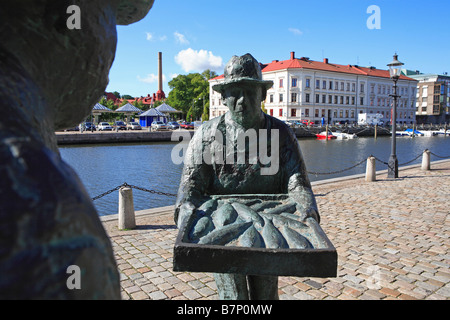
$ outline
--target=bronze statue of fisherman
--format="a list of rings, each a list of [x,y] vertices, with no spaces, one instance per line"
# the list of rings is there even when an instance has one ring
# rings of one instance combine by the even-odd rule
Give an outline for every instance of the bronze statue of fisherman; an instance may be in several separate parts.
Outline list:
[[[54,0],[30,1],[4,0],[0,6],[0,32],[2,38],[0,48],[0,151],[0,299],[120,299],[120,280],[111,244],[101,223],[91,199],[75,172],[62,160],[57,148],[55,131],[73,127],[85,119],[106,89],[109,70],[114,59],[117,39],[116,25],[126,25],[142,19],[153,5],[153,0],[78,0],[70,1]],[[71,22],[74,18],[78,20],[73,29]]]
[[[291,129],[283,122],[262,112],[260,103],[265,100],[267,91],[273,85],[272,81],[263,81],[260,65],[251,54],[232,57],[225,67],[224,82],[213,86],[214,90],[221,93],[224,104],[229,108],[228,112],[205,123],[199,128],[190,142],[184,161],[184,168],[179,189],[175,212],[175,221],[179,228],[207,198],[214,195],[259,194],[288,194],[290,200],[294,202],[300,219],[304,222],[308,217],[320,221],[316,203],[306,171],[304,162],[297,139]],[[278,299],[278,276],[254,275],[249,271],[245,274],[229,273],[214,273],[220,299]],[[261,152],[253,155],[251,149],[256,141],[250,141],[243,144],[241,136],[250,131],[254,133],[251,137],[256,137],[258,145],[267,145],[268,153],[262,157]],[[205,158],[198,161],[199,154]],[[266,161],[270,153],[270,162]]]

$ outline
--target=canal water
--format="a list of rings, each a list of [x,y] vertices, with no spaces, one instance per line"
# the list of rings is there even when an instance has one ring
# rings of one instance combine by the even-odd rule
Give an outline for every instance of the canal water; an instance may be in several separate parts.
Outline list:
[[[76,170],[91,197],[95,197],[125,183],[146,189],[176,195],[182,170],[182,164],[174,164],[171,159],[171,152],[176,143],[170,142],[160,143],[88,145],[78,146],[60,146],[61,157]],[[326,141],[313,139],[299,139],[302,152],[311,181],[326,179],[364,173],[366,166],[366,160],[371,154],[380,160],[375,162],[377,171],[388,168],[383,162],[388,162],[391,151],[391,137],[386,137]],[[430,156],[432,161],[443,160],[439,157],[450,157],[450,137],[440,136],[430,137],[397,137],[397,155],[399,166],[421,163],[421,156],[411,162],[415,158],[423,153],[424,149],[429,149],[434,155]],[[164,206],[173,205],[176,197],[165,195],[160,195],[137,189],[133,189],[133,193],[135,210],[140,210]],[[118,209],[118,190],[93,201],[100,215],[116,214]],[[362,161],[361,164],[347,171],[347,169]]]

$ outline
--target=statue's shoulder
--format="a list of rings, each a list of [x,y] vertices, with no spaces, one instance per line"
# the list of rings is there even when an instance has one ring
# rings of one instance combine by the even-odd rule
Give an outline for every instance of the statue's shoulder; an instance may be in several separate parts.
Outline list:
[[[280,133],[290,136],[295,136],[295,134],[291,128],[283,121],[276,118],[272,116],[265,114],[267,125],[268,128],[272,129],[276,129],[280,130]]]
[[[224,115],[221,115],[210,120],[203,122],[201,126],[197,129],[195,135],[200,136],[205,136],[206,134],[210,135],[214,135],[221,123],[224,123]]]

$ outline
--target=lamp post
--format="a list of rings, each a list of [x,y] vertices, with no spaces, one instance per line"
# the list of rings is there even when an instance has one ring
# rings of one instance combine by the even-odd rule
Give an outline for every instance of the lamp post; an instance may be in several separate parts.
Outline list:
[[[396,116],[397,100],[400,96],[397,93],[397,82],[401,74],[401,69],[404,64],[398,60],[398,55],[394,53],[394,60],[386,66],[390,67],[389,68],[390,76],[394,83],[394,89],[393,94],[389,95],[394,98],[394,101],[391,116],[392,133],[391,150],[391,154],[389,158],[388,165],[388,178],[398,178],[398,162],[396,154]]]

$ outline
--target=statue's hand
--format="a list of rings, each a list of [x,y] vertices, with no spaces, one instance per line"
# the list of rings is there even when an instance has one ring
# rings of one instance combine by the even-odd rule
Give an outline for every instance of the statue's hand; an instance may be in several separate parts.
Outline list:
[[[297,204],[297,209],[300,214],[301,219],[304,223],[308,218],[314,218],[319,224],[320,222],[320,216],[316,208],[311,207],[306,209],[301,205]]]
[[[179,210],[175,214],[175,222],[178,228],[180,228],[183,224],[183,222],[187,219],[193,214],[195,209],[195,205],[190,202],[185,202],[180,206]]]

